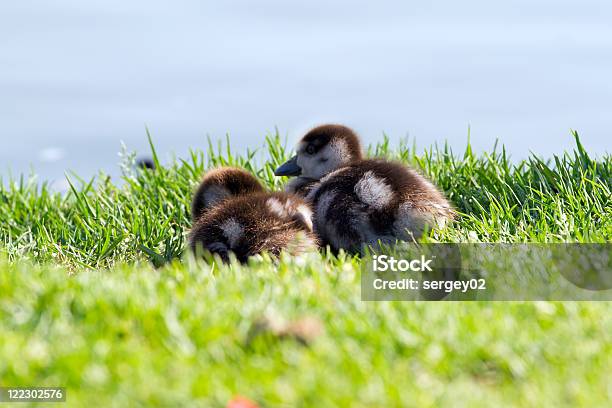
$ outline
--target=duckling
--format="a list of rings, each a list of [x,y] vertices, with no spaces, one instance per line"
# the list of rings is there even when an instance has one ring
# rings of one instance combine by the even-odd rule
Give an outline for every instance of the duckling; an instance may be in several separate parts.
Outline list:
[[[286,190],[300,194],[306,193],[305,198],[311,203],[314,214],[314,228],[323,245],[328,245],[335,251],[342,249],[352,252],[362,251],[365,245],[376,246],[379,242],[390,244],[399,240],[408,241],[418,239],[427,226],[442,226],[453,217],[453,209],[444,196],[433,184],[414,170],[402,164],[380,159],[364,159],[360,141],[355,132],[346,126],[330,124],[314,128],[301,139],[296,149],[297,155],[276,169],[275,176],[297,176],[287,184]]]
[[[283,249],[293,254],[298,254],[317,247],[317,239],[313,232],[312,219],[312,211],[306,201],[297,195],[283,192],[268,193],[254,176],[241,169],[225,167],[209,171],[202,180],[193,198],[192,209],[193,226],[189,236],[190,247],[194,252],[199,247],[219,255],[225,262],[229,261],[229,253],[233,252],[239,261],[245,263],[249,257],[263,252],[267,252],[277,257]]]

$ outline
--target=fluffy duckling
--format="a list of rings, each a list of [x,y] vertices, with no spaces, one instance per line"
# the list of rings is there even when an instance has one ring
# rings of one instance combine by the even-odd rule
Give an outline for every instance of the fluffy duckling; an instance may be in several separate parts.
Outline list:
[[[335,250],[343,249],[353,252],[362,250],[364,245],[376,245],[379,241],[388,244],[401,240],[411,240],[419,238],[427,226],[443,226],[453,215],[453,210],[443,194],[429,181],[412,169],[399,163],[378,159],[364,159],[359,138],[350,128],[340,125],[323,125],[313,129],[302,138],[297,147],[295,156],[275,171],[276,176],[298,176],[287,184],[287,191],[303,194],[311,204],[314,212],[314,228],[323,244],[329,245]]]
[[[283,192],[267,193],[255,177],[241,169],[225,167],[210,171],[204,176],[193,198],[192,209],[193,226],[189,238],[190,247],[195,251],[199,247],[217,254],[225,261],[229,261],[229,253],[233,252],[238,260],[244,263],[249,257],[266,251],[275,257],[284,249],[295,255],[317,247],[317,240],[312,231],[312,212],[309,205],[299,196]]]

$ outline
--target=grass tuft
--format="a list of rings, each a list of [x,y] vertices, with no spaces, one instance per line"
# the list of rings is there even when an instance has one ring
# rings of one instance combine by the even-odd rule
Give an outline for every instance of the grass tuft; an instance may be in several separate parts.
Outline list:
[[[52,192],[46,183],[38,184],[34,178],[14,180],[0,185],[0,245],[11,260],[25,257],[41,262],[54,261],[73,267],[107,268],[117,263],[147,259],[158,265],[181,257],[185,244],[185,233],[190,228],[189,211],[192,190],[207,168],[227,165],[243,167],[257,176],[269,189],[281,189],[284,180],[273,175],[273,170],[290,156],[278,132],[266,136],[263,148],[236,155],[231,149],[229,138],[215,147],[209,139],[207,153],[195,149],[186,159],[175,160],[165,167],[161,165],[151,137],[147,130],[156,169],[152,171],[125,171],[133,154],[125,154],[124,173],[118,184],[103,174],[89,181],[69,176],[70,190],[65,196]],[[456,223],[443,231],[432,231],[429,239],[444,242],[605,242],[612,238],[612,159],[608,154],[599,160],[590,159],[575,131],[576,147],[574,151],[546,160],[533,156],[515,163],[509,160],[504,148],[476,155],[468,144],[462,156],[455,156],[447,144],[441,149],[435,146],[420,154],[402,142],[397,150],[391,150],[388,137],[368,149],[369,155],[389,158],[409,164],[430,178],[445,191],[460,215]]]

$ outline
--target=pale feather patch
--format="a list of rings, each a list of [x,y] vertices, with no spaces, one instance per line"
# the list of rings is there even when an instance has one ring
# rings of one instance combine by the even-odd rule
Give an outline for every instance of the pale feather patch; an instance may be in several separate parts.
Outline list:
[[[383,179],[376,177],[372,171],[367,171],[359,181],[355,185],[354,190],[359,199],[364,203],[378,210],[380,210],[390,203],[393,197],[393,191],[389,185],[385,183]]]
[[[233,218],[229,218],[223,222],[220,227],[223,232],[224,237],[225,236],[229,243],[230,247],[234,247],[238,242],[242,236],[244,232],[244,230],[240,223]]]
[[[352,169],[349,167],[344,167],[333,171],[325,176],[321,179],[320,178],[320,183],[321,185],[328,181],[329,180],[344,173],[348,172]]]
[[[276,198],[269,198],[266,202],[266,204],[271,212],[283,218],[286,214],[286,210],[282,203]]]
[[[334,157],[341,163],[347,163],[350,161],[351,157],[346,141],[338,138],[333,140],[330,144],[330,149],[333,153]]]
[[[283,218],[290,217],[296,219],[301,219],[307,226],[312,231],[312,212],[308,206],[301,204],[295,206],[294,200],[288,199],[283,204],[278,198],[269,198],[266,202],[266,204],[273,213]]]
[[[300,217],[307,226],[311,231],[313,230],[312,217],[312,212],[310,208],[308,206],[304,205],[298,205],[297,208],[297,212],[300,216]]]

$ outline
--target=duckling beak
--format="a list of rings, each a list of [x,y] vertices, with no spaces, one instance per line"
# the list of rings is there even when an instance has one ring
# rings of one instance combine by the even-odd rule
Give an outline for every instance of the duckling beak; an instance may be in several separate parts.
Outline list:
[[[280,166],[275,170],[275,176],[299,176],[302,170],[297,164],[297,156],[295,156]]]

